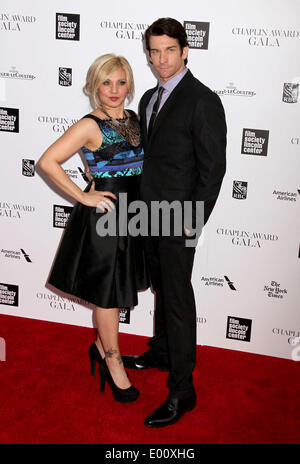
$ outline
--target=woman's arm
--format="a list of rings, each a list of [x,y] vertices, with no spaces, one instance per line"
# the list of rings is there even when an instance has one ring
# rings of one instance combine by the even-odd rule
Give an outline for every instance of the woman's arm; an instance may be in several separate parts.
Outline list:
[[[48,148],[38,161],[38,165],[59,188],[76,200],[87,206],[97,206],[101,201],[105,200],[110,207],[114,209],[114,204],[106,197],[110,196],[115,199],[116,197],[110,192],[95,191],[93,184],[89,192],[84,192],[70,179],[61,166],[61,164],[69,158],[80,149],[84,146],[88,148],[93,147],[95,148],[100,146],[102,142],[102,137],[98,127],[93,120],[87,119],[82,119],[72,126],[55,142]]]

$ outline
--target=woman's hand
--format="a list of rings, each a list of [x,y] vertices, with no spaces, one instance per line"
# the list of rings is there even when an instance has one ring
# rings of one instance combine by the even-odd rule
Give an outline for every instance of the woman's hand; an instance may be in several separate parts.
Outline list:
[[[91,174],[90,175],[90,171],[89,167],[86,167],[85,171],[85,175],[86,177],[89,181],[93,180],[93,178]]]
[[[95,183],[93,182],[89,192],[83,192],[82,203],[86,206],[92,207],[96,207],[102,211],[102,212],[107,211],[111,211],[115,209],[115,205],[114,204],[109,197],[114,198],[112,199],[117,200],[117,198],[112,192],[106,191],[99,191],[95,190]]]

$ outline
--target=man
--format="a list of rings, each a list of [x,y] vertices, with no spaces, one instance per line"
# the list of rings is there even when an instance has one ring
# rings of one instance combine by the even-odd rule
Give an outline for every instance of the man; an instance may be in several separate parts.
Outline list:
[[[146,30],[145,37],[146,47],[149,53],[150,62],[159,76],[159,82],[157,87],[146,92],[140,102],[140,122],[145,153],[144,166],[140,187],[141,199],[149,205],[154,201],[192,201],[195,215],[195,202],[204,202],[204,224],[208,220],[217,199],[225,171],[226,127],[224,111],[218,96],[196,79],[186,67],[189,48],[184,27],[177,21],[170,18],[163,18],[156,21]],[[169,236],[150,236],[145,239],[146,253],[149,265],[152,286],[156,294],[155,323],[155,334],[149,341],[149,350],[140,356],[130,357],[123,357],[125,366],[140,369],[155,367],[169,369],[168,386],[170,390],[167,400],[144,420],[147,427],[160,427],[169,425],[178,421],[186,411],[192,410],[197,405],[192,374],[196,359],[196,311],[193,290],[191,283],[195,246],[185,246],[189,231],[185,229],[186,235],[178,236],[171,232]]]

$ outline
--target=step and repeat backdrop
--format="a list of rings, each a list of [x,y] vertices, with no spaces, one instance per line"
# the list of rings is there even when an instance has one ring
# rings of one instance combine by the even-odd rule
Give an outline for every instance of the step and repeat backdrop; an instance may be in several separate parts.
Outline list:
[[[296,0],[209,1],[191,0],[184,6],[180,1],[169,0],[144,3],[137,0],[108,2],[56,0],[50,2],[2,0],[0,10],[0,129],[1,145],[0,222],[1,232],[0,255],[0,313],[24,317],[90,327],[94,326],[92,306],[69,295],[63,294],[45,284],[67,220],[73,206],[72,201],[56,189],[36,168],[36,162],[47,147],[75,122],[91,110],[89,99],[83,93],[87,70],[97,56],[111,52],[126,56],[133,68],[136,87],[135,97],[129,108],[137,111],[139,100],[145,90],[156,85],[156,80],[148,64],[142,41],[144,30],[158,17],[170,16],[179,20],[186,29],[190,47],[188,67],[196,77],[219,95],[225,108],[228,127],[227,170],[217,204],[198,244],[193,275],[193,281],[197,306],[198,344],[225,348],[291,359],[300,359],[300,159],[300,61],[300,3]],[[153,328],[154,295],[149,291],[139,293],[139,305],[130,311],[123,310],[120,314],[120,332],[151,336]],[[84,189],[84,164],[81,154],[77,153],[62,165],[65,171],[75,183]]]

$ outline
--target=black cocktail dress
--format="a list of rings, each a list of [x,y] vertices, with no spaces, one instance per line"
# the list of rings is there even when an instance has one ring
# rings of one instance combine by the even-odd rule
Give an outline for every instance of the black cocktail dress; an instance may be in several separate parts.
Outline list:
[[[116,196],[114,213],[104,213],[95,207],[89,207],[80,203],[76,203],[70,216],[54,261],[48,282],[55,287],[62,291],[78,297],[97,306],[108,308],[117,307],[121,308],[134,306],[138,304],[137,291],[148,288],[149,284],[148,275],[144,257],[143,240],[141,236],[133,237],[128,233],[124,235],[124,224],[122,224],[122,233],[120,234],[119,220],[120,214],[120,193],[127,193],[127,205],[138,198],[140,176],[142,172],[144,152],[141,143],[134,146],[105,121],[92,115],[85,115],[97,123],[101,131],[103,140],[100,148],[94,151],[82,148],[97,190],[113,192]],[[99,218],[102,222],[104,214],[115,214],[116,231],[105,236],[99,234]],[[134,123],[138,126],[138,121],[134,112],[127,110]],[[89,191],[93,182],[90,181],[85,191]],[[126,215],[130,221],[130,214]]]

